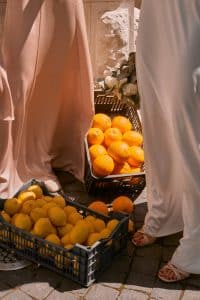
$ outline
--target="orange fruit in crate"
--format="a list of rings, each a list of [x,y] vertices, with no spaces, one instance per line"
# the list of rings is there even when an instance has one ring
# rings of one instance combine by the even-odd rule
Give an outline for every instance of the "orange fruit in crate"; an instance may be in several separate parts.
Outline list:
[[[63,209],[66,215],[68,221],[69,214],[70,215],[72,213],[76,213],[77,211],[77,209],[75,207],[68,205],[63,208],[65,209]]]
[[[108,228],[104,228],[100,233],[100,235],[102,239],[107,238],[110,236],[111,232],[112,231]]]
[[[67,205],[66,204],[65,200],[62,196],[58,195],[54,197],[53,198],[52,202],[58,204],[56,205],[63,208]]]
[[[116,127],[116,128],[120,129],[121,132],[124,133],[127,131],[131,130],[132,129],[132,125],[130,121],[127,117],[123,116],[115,116],[112,120],[112,127]]]
[[[93,210],[103,214],[108,215],[108,208],[106,204],[102,201],[95,201],[93,202],[87,207]]]
[[[79,221],[79,224],[75,225],[71,231],[70,230],[69,236],[70,234],[70,239],[72,244],[77,244],[75,243],[83,244],[87,239],[89,235],[89,227],[87,223],[83,220],[81,224]]]
[[[126,161],[124,164],[116,164],[114,170],[113,169],[113,174],[117,175],[118,174],[128,174],[132,173],[132,170],[130,166]]]
[[[110,128],[112,123],[111,118],[106,114],[102,113],[98,113],[94,115],[93,120],[92,127],[96,127],[101,129],[103,132],[109,128]]]
[[[141,165],[144,161],[144,151],[141,147],[135,146],[131,146],[129,149],[129,154],[128,163],[133,167],[140,167]]]
[[[131,173],[137,173],[141,172],[141,168],[137,167],[139,168],[131,168]]]
[[[35,224],[33,230],[33,234],[37,235],[43,238],[44,238],[48,235],[52,233],[52,225],[49,219],[47,218],[40,218]]]
[[[72,213],[71,213],[68,218],[67,220],[69,224],[75,225],[78,221],[83,219],[83,217],[80,213],[76,212]]]
[[[90,157],[92,161],[100,155],[108,154],[107,153],[106,148],[102,145],[97,144],[90,146],[89,150],[90,156]]]
[[[129,147],[125,142],[121,141],[116,141],[111,143],[107,150],[108,153],[117,163],[122,164],[128,159],[129,155]]]
[[[19,203],[21,204],[26,201],[29,200],[35,200],[36,198],[36,194],[34,192],[30,191],[24,191],[20,193],[17,198]]]
[[[100,144],[102,144],[104,139],[104,135],[103,131],[99,128],[90,128],[87,134],[87,140],[89,145]]]
[[[116,198],[112,201],[112,203],[113,211],[116,212],[124,212],[129,214],[133,212],[133,203],[131,199],[129,197],[125,196],[120,196]]]
[[[107,155],[101,155],[96,158],[93,162],[92,167],[93,165],[93,170],[96,176],[105,176],[109,175],[113,172],[114,166],[114,162],[111,156]]]
[[[137,146],[141,146],[143,142],[143,136],[138,132],[134,130],[129,130],[131,131],[126,131],[123,135],[122,140],[128,144],[129,146],[133,146],[133,145]]]
[[[96,219],[93,223],[95,232],[99,232],[103,230],[106,226],[104,221],[102,219],[96,218]]]
[[[73,226],[72,224],[67,224],[64,226],[58,227],[57,229],[60,237],[62,237],[67,234],[72,230]]]
[[[22,205],[21,212],[27,214],[31,214],[29,213],[33,210],[32,209],[36,208],[36,204],[35,200],[28,200],[22,203]]]
[[[41,218],[47,217],[47,213],[45,209],[41,207],[35,207],[37,208],[33,208],[30,213],[30,216],[33,221],[33,222],[37,222],[37,220],[39,220]]]
[[[134,232],[135,228],[134,222],[133,221],[129,219],[128,226],[128,232],[130,232],[130,233]]]
[[[121,131],[117,128],[111,128],[107,129],[104,133],[104,143],[107,148],[112,142],[121,140],[122,139],[122,135]]]

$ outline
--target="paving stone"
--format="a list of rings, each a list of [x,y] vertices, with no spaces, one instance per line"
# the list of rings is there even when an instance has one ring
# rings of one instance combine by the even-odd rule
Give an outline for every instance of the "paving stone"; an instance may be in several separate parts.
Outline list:
[[[84,296],[87,292],[89,288],[90,287],[86,288],[88,287],[83,287],[79,284],[69,279],[65,278],[64,278],[59,286],[59,287],[56,288],[57,291],[61,292],[65,293],[63,292],[68,292],[78,294],[76,295]]]
[[[155,256],[149,257],[141,257],[135,256],[132,264],[131,271],[137,273],[141,273],[147,275],[155,276],[157,274],[160,262],[159,258]]]
[[[0,300],[2,298],[13,291],[13,289],[12,289],[7,285],[3,282],[0,282]],[[4,275],[5,277],[5,273],[4,271]]]
[[[182,292],[181,290],[171,290],[167,289],[153,288],[150,298],[150,300],[179,300]]]
[[[118,294],[119,296],[119,291],[115,289],[110,288],[106,286],[102,285],[95,284],[89,289],[88,293],[84,296],[84,300],[92,300],[96,299],[101,300],[113,300],[117,299]]]
[[[124,283],[125,279],[128,275],[132,258],[126,255],[122,255],[115,257],[110,267],[101,274],[98,279],[97,282],[105,283],[106,282],[119,283],[119,285],[122,283]]]
[[[6,300],[33,300],[33,299],[23,292],[19,290],[18,290],[14,291],[15,292],[9,294],[2,299]],[[38,298],[33,298],[36,299]]]
[[[101,282],[101,284],[107,286],[111,288],[118,289],[118,290],[123,286],[122,283],[108,282]]]
[[[136,247],[135,255],[141,257],[145,257],[147,259],[155,259],[160,260],[162,256],[162,246],[159,244],[155,243],[155,244],[150,245],[146,247]]]
[[[130,290],[134,290],[136,292],[142,292],[149,295],[151,293],[152,289],[151,287],[147,287],[138,285],[131,284],[128,284],[124,285],[124,288]]]
[[[178,233],[164,237],[163,240],[163,245],[166,246],[178,246],[179,242],[179,241],[182,237],[182,232],[180,232]]]
[[[156,279],[156,277],[151,275],[146,275],[141,273],[137,273],[132,271],[133,272],[130,272],[125,284],[125,287],[128,288],[133,287],[133,289],[141,289],[145,291],[146,292],[150,292],[153,287],[154,287]]]
[[[164,262],[168,262],[171,258],[173,254],[176,249],[176,247],[174,246],[170,246],[166,247],[167,246],[163,247],[162,248],[162,261]]]
[[[118,297],[117,300],[148,300],[149,298],[148,294],[146,294],[141,292],[133,291],[134,290],[123,289],[121,293]]]
[[[36,270],[36,274],[34,278],[35,279],[31,281],[34,282],[43,282],[47,283],[51,286],[55,288],[56,287],[60,285],[64,277],[55,272],[51,271],[46,268],[41,267]]]
[[[39,300],[42,300],[48,296],[53,289],[54,288],[50,286],[49,283],[45,282],[34,282],[32,283],[28,283],[21,286],[20,289],[30,296]]]
[[[186,280],[187,284],[188,285],[193,286],[200,289],[200,276],[196,275],[194,275],[190,277]]]
[[[80,298],[80,296],[72,294],[73,293],[67,292],[60,292],[56,290],[55,290],[45,299],[48,300],[79,300]]]
[[[158,278],[157,278],[155,283],[154,286],[156,288],[164,289],[169,290],[183,290],[185,287],[185,283],[184,281],[169,283],[171,284],[167,283],[166,283],[162,281]]]
[[[182,300],[200,300],[200,291],[198,290],[188,290],[184,291],[184,293],[181,299]]]
[[[32,282],[35,275],[35,272],[32,266],[26,268],[14,271],[6,271],[6,275],[5,277],[5,272],[0,272],[0,278],[1,282],[4,282],[9,285],[13,287],[19,286],[20,285],[26,283]]]

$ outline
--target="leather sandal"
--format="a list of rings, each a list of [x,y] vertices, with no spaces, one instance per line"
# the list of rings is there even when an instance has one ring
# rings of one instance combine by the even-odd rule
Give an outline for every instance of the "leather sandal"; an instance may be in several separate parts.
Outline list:
[[[141,247],[153,244],[155,242],[156,238],[149,235],[144,232],[143,228],[142,228],[138,230],[137,230],[135,234],[133,235],[132,242],[135,246],[140,247]],[[139,241],[137,241],[137,238],[139,238]]]
[[[159,279],[165,282],[169,282],[167,283],[173,282],[177,282],[185,279],[189,277],[190,275],[190,273],[181,270],[175,266],[169,261],[168,263],[161,268],[158,274]],[[169,273],[171,273],[171,276],[169,276]]]

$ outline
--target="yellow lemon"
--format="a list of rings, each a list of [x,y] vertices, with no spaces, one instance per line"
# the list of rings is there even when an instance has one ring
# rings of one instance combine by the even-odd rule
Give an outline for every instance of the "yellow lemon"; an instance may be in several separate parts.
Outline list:
[[[73,226],[72,224],[67,224],[64,226],[58,227],[57,229],[60,237],[62,237],[68,233],[72,230]]]
[[[55,234],[50,234],[44,239],[46,240],[57,245],[60,245],[61,243],[59,237]]]
[[[21,207],[21,206],[18,202],[16,198],[10,198],[12,199],[7,199],[4,204],[4,211],[11,216],[12,216],[19,212]]]
[[[38,198],[42,197],[43,193],[43,191],[41,187],[39,185],[35,184],[36,185],[31,185],[30,188],[29,186],[27,190],[30,191],[34,192],[36,196],[36,198]]]
[[[4,211],[2,211],[1,214],[2,218],[7,222],[10,223],[11,221],[11,217]]]
[[[37,207],[31,210],[33,211],[30,212],[30,216],[34,223],[38,221],[40,218],[44,218],[47,217],[46,209],[45,211],[43,208]]]
[[[91,246],[99,240],[101,239],[101,237],[100,233],[91,233],[88,237],[87,242],[86,240],[86,245],[89,246]]]
[[[19,203],[21,204],[26,201],[29,200],[35,200],[36,198],[36,196],[34,192],[30,191],[24,191],[20,193],[17,198]]]
[[[25,214],[31,214],[29,213],[33,210],[32,209],[36,207],[36,205],[35,200],[28,200],[22,203],[22,205],[21,212]]]
[[[100,232],[101,231],[106,227],[105,222],[101,219],[97,218],[93,223],[95,232]]]
[[[55,196],[52,201],[55,203],[60,207],[64,208],[66,205],[65,199],[61,196]]]
[[[21,213],[17,214],[17,215],[14,221],[14,225],[19,228],[24,230],[29,231],[31,230],[32,226],[31,218],[27,215],[22,213]]]
[[[52,234],[52,225],[49,219],[47,218],[40,218],[35,224],[33,229],[35,234],[43,238],[44,238],[50,234],[51,232]]]
[[[56,226],[64,226],[66,223],[66,215],[63,209],[59,207],[52,207],[48,209],[48,214],[49,218],[53,225],[54,224]]]
[[[80,213],[76,212],[72,213],[71,213],[68,218],[68,223],[73,224],[71,225],[75,225],[78,221],[83,219],[83,217]]]

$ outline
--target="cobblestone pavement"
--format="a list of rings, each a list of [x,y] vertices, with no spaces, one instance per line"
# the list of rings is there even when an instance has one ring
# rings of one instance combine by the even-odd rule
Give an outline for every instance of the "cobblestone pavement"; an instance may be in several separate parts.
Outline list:
[[[136,248],[129,242],[126,250],[115,258],[110,268],[101,275],[96,283],[87,288],[85,288],[63,277],[44,268],[33,265],[17,271],[0,272],[0,299],[9,300],[27,300],[34,299],[41,300],[45,299],[50,300],[111,300],[188,300],[200,300],[200,276],[194,276],[180,283],[170,284],[161,283],[156,275],[159,269],[164,263],[168,261],[177,245],[181,234],[178,234],[158,239],[155,244],[144,248]],[[145,189],[137,200],[137,204],[135,208],[134,217],[137,228],[141,226],[146,212],[145,193]],[[82,200],[85,204],[89,198],[85,196],[80,183],[77,189],[77,182],[67,178],[64,183],[68,192],[72,193],[76,192]]]

